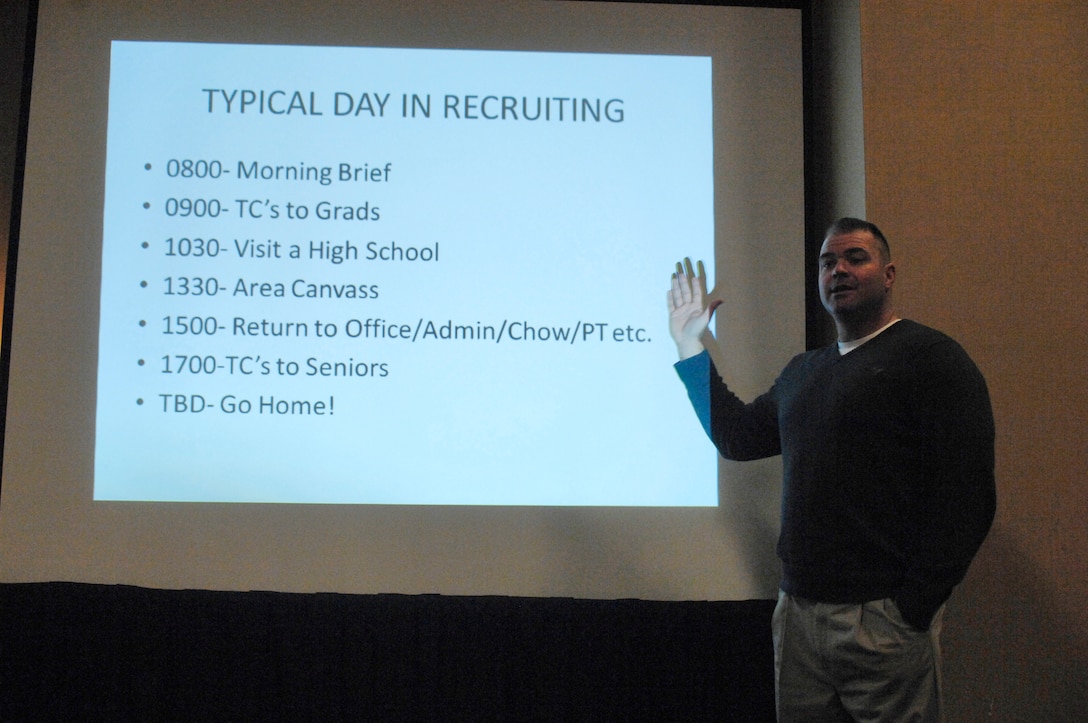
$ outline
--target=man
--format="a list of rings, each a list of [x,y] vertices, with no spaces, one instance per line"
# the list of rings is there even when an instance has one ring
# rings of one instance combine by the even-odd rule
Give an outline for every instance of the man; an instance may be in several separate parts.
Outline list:
[[[885,237],[873,223],[844,217],[829,228],[819,255],[818,284],[822,302],[836,323],[838,343],[794,357],[767,392],[745,405],[721,381],[701,341],[717,302],[708,301],[704,275],[679,264],[669,292],[670,331],[682,360],[675,365],[705,430],[724,458],[743,460],[783,455],[782,527],[777,549],[784,568],[773,624],[779,721],[937,721],[941,715],[939,636],[944,602],[962,578],[993,520],[995,508],[993,418],[985,380],[962,348],[942,333],[894,315],[891,296],[896,272]]]

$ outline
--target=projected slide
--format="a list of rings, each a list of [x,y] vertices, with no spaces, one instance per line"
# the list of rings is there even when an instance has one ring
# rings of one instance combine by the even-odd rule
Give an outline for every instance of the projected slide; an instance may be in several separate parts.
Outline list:
[[[717,462],[671,368],[675,357],[664,309],[667,274],[681,254],[713,259],[711,60],[701,57],[486,51],[113,42],[111,57],[99,344],[94,494],[96,500],[382,504],[701,506],[717,504]]]

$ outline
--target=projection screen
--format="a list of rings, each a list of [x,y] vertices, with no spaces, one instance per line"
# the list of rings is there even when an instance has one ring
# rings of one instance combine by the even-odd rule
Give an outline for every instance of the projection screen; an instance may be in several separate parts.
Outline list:
[[[777,583],[778,460],[739,465],[718,460],[673,372],[664,300],[671,268],[684,256],[702,259],[724,303],[716,319],[718,367],[742,397],[759,393],[804,342],[804,235],[801,11],[783,8],[578,2],[453,2],[77,3],[43,0],[39,7],[17,258],[14,304],[5,310],[5,352],[10,360],[0,510],[0,580],[66,580],[176,588],[717,599],[771,596]]]

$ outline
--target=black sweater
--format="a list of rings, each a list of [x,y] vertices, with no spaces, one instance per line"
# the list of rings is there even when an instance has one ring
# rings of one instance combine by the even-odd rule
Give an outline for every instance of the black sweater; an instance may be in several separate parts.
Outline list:
[[[676,364],[703,425],[721,454],[728,459],[747,460],[782,454],[784,470],[781,530],[777,551],[783,563],[783,591],[818,601],[850,603],[892,597],[909,623],[923,630],[962,578],[992,522],[995,510],[994,423],[985,379],[963,349],[947,335],[904,319],[844,356],[834,345],[798,355],[786,366],[770,390],[746,405],[723,384],[706,353]]]

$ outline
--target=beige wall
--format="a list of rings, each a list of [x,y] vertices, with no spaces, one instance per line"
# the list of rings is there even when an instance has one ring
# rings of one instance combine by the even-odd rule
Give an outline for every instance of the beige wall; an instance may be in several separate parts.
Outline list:
[[[949,610],[944,644],[951,721],[1084,721],[1088,705],[1088,626],[1082,606],[1088,595],[1088,233],[1088,2],[861,0],[867,213],[888,235],[899,266],[898,303],[901,314],[948,331],[965,345],[989,380],[997,424],[998,515],[995,527]]]

